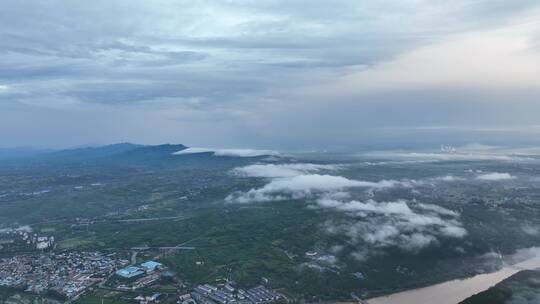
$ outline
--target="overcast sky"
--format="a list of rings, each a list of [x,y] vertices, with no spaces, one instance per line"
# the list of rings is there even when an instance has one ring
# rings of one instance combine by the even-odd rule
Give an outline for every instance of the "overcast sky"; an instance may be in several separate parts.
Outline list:
[[[353,148],[383,142],[399,144],[469,142],[534,142],[540,140],[540,1],[520,0],[393,0],[333,1],[255,0],[251,1],[97,0],[87,1],[7,0],[0,11],[0,146],[26,146],[57,147],[120,142],[153,143],[173,142],[205,147],[245,147],[283,149],[314,149]]]

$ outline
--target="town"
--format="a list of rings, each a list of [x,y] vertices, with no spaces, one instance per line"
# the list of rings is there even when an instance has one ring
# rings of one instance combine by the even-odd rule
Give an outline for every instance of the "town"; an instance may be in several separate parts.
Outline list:
[[[104,280],[115,269],[120,266],[125,265],[128,261],[116,259],[113,254],[106,255],[96,252],[68,252],[70,253],[26,255],[18,255],[11,258],[2,259],[0,263],[0,286],[15,288],[20,288],[27,292],[38,294],[49,292],[54,292],[63,297],[70,299],[78,297],[89,287]]]
[[[109,294],[120,295],[124,301],[143,304],[154,303],[213,304],[266,304],[287,298],[262,284],[248,289],[238,288],[233,281],[226,280],[213,285],[208,283],[192,286],[175,277],[175,274],[160,262],[148,260],[139,264],[134,264],[114,253],[93,252],[73,252],[29,254],[22,254],[0,260],[0,287],[8,288],[32,295],[42,295],[62,301],[73,302],[90,292],[97,292],[105,299]],[[161,292],[163,279],[178,283],[176,290],[169,290],[166,295]]]

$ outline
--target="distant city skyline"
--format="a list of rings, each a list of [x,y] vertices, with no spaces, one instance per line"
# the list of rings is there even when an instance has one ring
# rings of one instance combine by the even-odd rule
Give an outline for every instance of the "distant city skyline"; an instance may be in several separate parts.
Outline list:
[[[353,150],[365,146],[408,146],[470,143],[532,145],[540,142],[540,2],[531,0],[383,1],[212,1],[104,0],[90,1],[10,1],[0,12],[0,147],[35,147],[56,148],[128,142],[145,144],[180,143],[193,147],[229,148]]]

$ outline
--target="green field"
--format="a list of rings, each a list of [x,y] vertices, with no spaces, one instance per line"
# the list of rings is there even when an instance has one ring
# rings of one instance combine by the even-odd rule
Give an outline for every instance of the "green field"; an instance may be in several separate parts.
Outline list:
[[[519,248],[531,247],[540,244],[540,234],[534,234],[535,228],[540,226],[540,189],[534,180],[525,178],[510,186],[493,187],[490,183],[458,182],[433,185],[429,182],[416,184],[414,193],[410,188],[387,189],[373,192],[374,199],[385,203],[400,199],[437,205],[458,212],[467,234],[460,239],[439,237],[433,245],[418,251],[408,251],[391,244],[375,244],[364,241],[358,236],[366,231],[350,230],[346,233],[329,233],[328,227],[339,224],[349,228],[359,223],[381,220],[383,225],[387,215],[346,214],[338,210],[317,208],[315,199],[308,195],[299,199],[289,198],[281,200],[246,204],[225,202],[225,197],[234,192],[263,187],[269,180],[264,178],[243,178],[230,173],[233,168],[262,160],[212,160],[207,163],[164,161],[142,159],[140,163],[123,163],[119,160],[102,163],[20,165],[0,166],[0,209],[0,223],[8,228],[30,224],[36,233],[56,237],[56,251],[73,250],[96,250],[112,253],[129,260],[136,247],[144,248],[137,257],[137,263],[149,259],[158,259],[173,270],[188,286],[230,278],[246,288],[260,284],[264,277],[270,286],[284,292],[293,298],[311,301],[326,300],[349,300],[351,292],[367,297],[425,285],[493,270],[499,265],[483,256],[494,251],[509,255]],[[540,174],[540,167],[523,164],[488,162],[438,162],[421,164],[392,164],[381,166],[345,166],[338,174],[350,179],[377,181],[383,179],[408,179],[424,180],[449,174],[459,175],[473,167],[488,172],[511,172],[517,176],[535,176]],[[33,250],[24,242],[18,241],[13,244],[6,244],[0,253],[7,256]],[[365,201],[372,197],[365,189],[350,189],[348,195]],[[180,245],[195,248],[182,250],[170,249]],[[365,259],[355,254],[369,252]],[[316,252],[316,257],[307,256],[307,252]],[[524,226],[534,233],[524,233]],[[91,296],[83,301],[96,301]]]

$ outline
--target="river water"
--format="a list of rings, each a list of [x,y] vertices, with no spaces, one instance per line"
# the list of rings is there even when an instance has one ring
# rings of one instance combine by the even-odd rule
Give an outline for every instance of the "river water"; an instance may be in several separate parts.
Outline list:
[[[456,304],[471,296],[489,288],[520,271],[540,268],[540,256],[535,256],[524,261],[504,267],[498,271],[490,273],[477,275],[469,278],[449,281],[421,288],[410,290],[389,295],[370,299],[366,302],[370,304]]]

